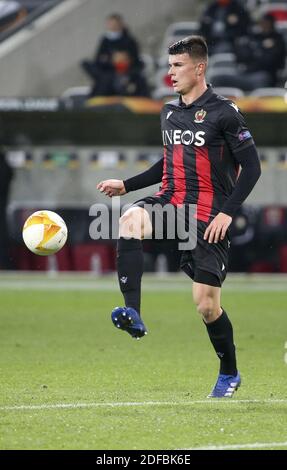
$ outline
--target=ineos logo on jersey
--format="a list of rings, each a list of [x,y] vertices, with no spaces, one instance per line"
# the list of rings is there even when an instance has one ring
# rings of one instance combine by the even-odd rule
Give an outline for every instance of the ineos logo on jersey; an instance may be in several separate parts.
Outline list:
[[[162,130],[163,145],[173,144],[194,145],[199,147],[205,145],[205,140],[203,137],[206,133],[203,131],[199,131],[195,132],[195,133],[189,130],[182,131],[182,130],[177,129],[175,130]]]

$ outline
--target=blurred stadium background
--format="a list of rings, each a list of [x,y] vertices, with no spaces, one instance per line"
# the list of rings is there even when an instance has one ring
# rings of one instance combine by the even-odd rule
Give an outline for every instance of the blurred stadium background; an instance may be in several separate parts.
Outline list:
[[[174,243],[145,242],[145,271],[161,275],[145,277],[143,305],[148,325],[158,336],[150,334],[144,341],[131,345],[130,339],[112,329],[107,313],[122,300],[114,277],[116,240],[90,240],[89,227],[95,216],[89,216],[90,207],[97,203],[112,204],[96,190],[96,184],[103,179],[113,177],[123,179],[143,170],[160,158],[162,152],[159,117],[161,105],[173,95],[166,76],[166,46],[175,40],[198,31],[200,14],[209,2],[196,0],[143,0],[20,0],[0,2],[0,135],[1,139],[0,176],[1,229],[0,234],[1,345],[2,397],[0,411],[6,417],[5,430],[0,437],[0,448],[22,448],[172,448],[228,445],[267,448],[287,448],[283,408],[286,404],[283,352],[286,336],[286,304],[287,242],[287,104],[286,90],[287,69],[281,70],[278,86],[246,93],[239,89],[220,87],[220,93],[232,97],[244,113],[259,150],[263,169],[261,179],[233,222],[230,272],[244,273],[243,277],[227,277],[224,301],[233,316],[239,345],[239,358],[246,383],[231,415],[227,409],[201,401],[213,384],[209,366],[217,367],[200,322],[190,315],[191,297],[189,280],[178,274],[179,256]],[[116,10],[123,16],[140,45],[145,74],[151,89],[151,98],[89,97],[90,83],[79,65],[83,58],[92,56],[104,28],[106,16]],[[57,211],[67,223],[69,234],[68,244],[56,256],[36,257],[24,247],[21,234],[24,220],[39,208]],[[287,2],[250,0],[244,2],[255,20],[269,8],[275,11],[277,26],[287,40]],[[232,66],[233,57],[224,56],[211,63],[209,77]],[[125,196],[121,202],[125,204],[152,192],[154,187]],[[179,406],[190,399],[191,414]],[[77,410],[63,416],[66,405]],[[127,361],[132,355],[136,359],[126,368]],[[202,369],[202,360],[208,365]]]
[[[201,12],[208,2],[182,1],[179,9],[172,1],[154,3],[148,0],[139,6],[128,0],[117,1],[116,8],[123,16],[139,43],[145,67],[145,74],[151,88],[151,98],[97,97],[92,99],[88,95],[90,85],[79,64],[85,56],[91,56],[103,31],[106,16],[114,10],[114,2],[97,0],[42,1],[22,0],[18,2],[0,2],[11,7],[4,9],[0,39],[1,76],[0,81],[1,157],[13,172],[7,207],[7,228],[9,240],[3,235],[0,263],[2,269],[30,270],[93,271],[98,274],[114,271],[115,240],[94,242],[89,236],[89,225],[93,219],[89,214],[89,207],[95,203],[111,203],[96,191],[96,183],[104,178],[114,177],[125,178],[146,168],[162,155],[159,126],[159,112],[164,99],[171,97],[173,92],[166,80],[166,46],[176,39],[198,31]],[[286,135],[287,105],[284,86],[287,76],[284,69],[281,74],[281,87],[253,91],[247,95],[239,90],[220,87],[220,93],[233,97],[244,112],[259,149],[263,170],[262,178],[234,221],[230,271],[241,272],[287,272],[287,139]],[[67,222],[70,234],[67,246],[55,257],[40,259],[27,252],[22,243],[21,230],[23,222],[32,211],[43,208],[57,210]],[[145,265],[147,271],[177,271],[179,258],[174,244],[162,245],[145,242]],[[255,19],[267,6],[267,2],[246,1]],[[135,194],[130,194],[123,199],[124,204],[153,191],[153,187]],[[286,28],[287,21],[277,21],[282,31]],[[212,62],[210,75],[221,66]],[[278,2],[270,4],[278,9]],[[4,195],[2,205],[6,203]]]

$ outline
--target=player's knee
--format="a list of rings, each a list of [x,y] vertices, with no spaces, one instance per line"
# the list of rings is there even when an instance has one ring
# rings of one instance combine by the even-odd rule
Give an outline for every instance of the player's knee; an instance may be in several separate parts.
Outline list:
[[[120,236],[129,237],[141,238],[141,216],[139,207],[128,211],[120,217],[119,222],[119,228]]]
[[[214,301],[215,300],[211,297],[207,296],[200,299],[197,304],[197,310],[199,314],[201,314],[206,322],[212,321],[215,315],[217,310]]]
[[[136,207],[137,208],[132,208],[130,209],[121,216],[119,220],[120,227],[123,226],[129,225],[131,223],[140,223],[142,218],[141,209]]]

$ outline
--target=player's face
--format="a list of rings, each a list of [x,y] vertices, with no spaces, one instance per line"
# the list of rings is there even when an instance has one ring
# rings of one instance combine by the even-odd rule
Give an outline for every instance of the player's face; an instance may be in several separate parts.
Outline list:
[[[176,92],[182,95],[189,93],[199,82],[204,72],[204,64],[200,62],[194,60],[186,53],[182,53],[184,54],[169,55],[169,69],[168,74],[170,75],[174,90]]]

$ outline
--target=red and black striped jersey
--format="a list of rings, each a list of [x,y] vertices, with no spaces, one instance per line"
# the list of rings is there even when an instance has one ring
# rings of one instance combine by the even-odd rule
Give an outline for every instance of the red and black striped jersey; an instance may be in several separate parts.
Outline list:
[[[196,101],[189,105],[182,103],[181,97],[164,105],[161,114],[161,126],[164,149],[164,155],[163,174],[161,191],[157,194],[165,195],[173,205],[192,204],[197,204],[197,219],[207,222],[218,213],[232,192],[238,176],[239,165],[236,159],[236,153],[254,144],[251,134],[246,126],[243,116],[235,104],[231,101],[215,93],[210,85],[207,89]]]

